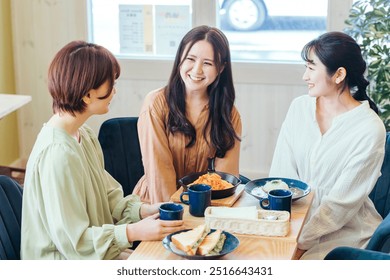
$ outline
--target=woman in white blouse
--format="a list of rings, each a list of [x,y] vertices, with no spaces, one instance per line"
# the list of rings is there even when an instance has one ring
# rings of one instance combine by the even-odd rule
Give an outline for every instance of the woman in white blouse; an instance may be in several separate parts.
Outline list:
[[[360,48],[353,38],[341,32],[328,32],[306,44],[302,51],[302,57],[306,64],[306,70],[302,78],[308,85],[308,95],[298,97],[292,102],[280,132],[269,176],[276,176],[294,178],[308,183],[314,191],[314,199],[298,241],[297,259],[322,259],[329,251],[338,246],[364,247],[381,221],[382,220],[368,196],[380,175],[380,171],[384,156],[385,130],[383,123],[377,115],[378,109],[366,93],[368,82],[363,75],[367,66],[362,57]]]

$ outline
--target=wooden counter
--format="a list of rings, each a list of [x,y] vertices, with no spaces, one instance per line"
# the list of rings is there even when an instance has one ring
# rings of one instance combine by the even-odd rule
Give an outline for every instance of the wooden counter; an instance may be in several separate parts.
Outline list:
[[[231,253],[224,256],[220,259],[237,259],[242,260],[249,259],[278,260],[276,259],[285,260],[292,259],[295,253],[297,246],[297,240],[313,198],[312,192],[305,197],[293,202],[291,215],[290,230],[287,236],[283,237],[272,237],[253,235],[233,234],[239,239],[240,243],[237,249]],[[145,260],[171,260],[184,259],[166,250],[160,241],[148,242],[144,241],[139,245],[128,259]],[[241,196],[232,207],[254,206],[258,206],[258,200],[244,191]],[[189,214],[187,205],[184,205],[185,209],[183,219],[186,228],[192,228],[200,224],[204,223],[204,218],[195,217]]]
[[[0,93],[0,119],[4,117],[23,106],[31,101],[31,96],[24,95],[8,94],[4,94]]]

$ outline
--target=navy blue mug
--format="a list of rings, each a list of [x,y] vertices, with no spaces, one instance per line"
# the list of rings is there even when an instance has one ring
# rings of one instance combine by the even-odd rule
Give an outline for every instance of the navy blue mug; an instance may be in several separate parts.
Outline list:
[[[188,191],[181,193],[180,198],[181,202],[185,204],[189,205],[189,211],[191,215],[198,217],[204,217],[204,213],[206,208],[210,206],[211,206],[211,195],[212,189],[209,185],[201,184],[196,184],[188,187]],[[184,200],[183,196],[188,196],[188,200]]]
[[[272,210],[287,211],[291,213],[292,196],[292,192],[290,190],[282,189],[276,189],[269,191],[268,196],[267,198],[261,198],[259,204],[260,202],[260,205],[263,209]]]
[[[160,218],[162,220],[182,220],[183,218],[184,208],[182,205],[174,203],[163,203],[165,204],[161,204],[159,208]]]

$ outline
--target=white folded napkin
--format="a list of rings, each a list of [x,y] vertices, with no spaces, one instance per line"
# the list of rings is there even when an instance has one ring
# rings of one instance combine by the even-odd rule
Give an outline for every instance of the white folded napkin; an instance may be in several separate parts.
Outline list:
[[[258,220],[258,214],[256,206],[249,206],[247,207],[236,207],[232,208],[228,207],[211,207],[211,210],[210,215],[221,218],[236,218],[241,219]]]

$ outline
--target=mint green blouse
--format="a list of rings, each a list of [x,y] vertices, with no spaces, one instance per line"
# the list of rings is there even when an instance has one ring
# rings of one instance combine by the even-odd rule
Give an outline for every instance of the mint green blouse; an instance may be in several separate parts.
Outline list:
[[[105,171],[102,151],[99,143],[93,131],[85,125],[80,128],[80,144],[63,130],[44,125],[38,136],[27,165],[23,197],[21,236],[21,259],[115,259],[125,249],[131,246],[127,239],[126,228],[128,223],[140,221],[139,212],[141,204],[138,196],[132,195],[123,198],[122,186]]]

